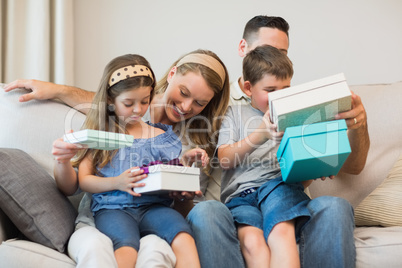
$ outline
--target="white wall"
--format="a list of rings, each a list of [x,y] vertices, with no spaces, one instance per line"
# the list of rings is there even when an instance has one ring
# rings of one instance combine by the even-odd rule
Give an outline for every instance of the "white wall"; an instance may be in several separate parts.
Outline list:
[[[294,85],[338,73],[344,72],[349,84],[378,83],[390,83],[402,80],[402,0],[314,0],[304,1],[294,0],[270,1],[211,0],[195,1],[175,0],[171,1],[159,0],[144,1],[124,0],[75,0],[75,85],[92,91],[97,88],[104,66],[114,57],[128,53],[136,53],[145,56],[150,62],[159,78],[180,55],[199,48],[209,49],[218,54],[225,63],[233,80],[241,73],[241,59],[237,54],[237,47],[242,35],[245,23],[252,17],[259,14],[281,16],[287,20],[291,26],[289,57],[294,62],[295,73],[292,83]]]

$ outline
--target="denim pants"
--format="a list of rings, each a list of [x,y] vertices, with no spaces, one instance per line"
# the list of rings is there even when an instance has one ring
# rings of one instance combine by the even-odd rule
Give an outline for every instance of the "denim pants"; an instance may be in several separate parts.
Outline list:
[[[301,267],[310,268],[330,268],[355,267],[355,249],[353,232],[354,226],[353,208],[347,201],[341,198],[326,196],[312,199],[307,206],[311,213],[311,218],[302,231],[299,245],[299,249],[301,262]],[[228,267],[235,268],[245,267],[245,263],[241,254],[240,245],[237,235],[237,230],[231,214],[229,210],[224,204],[217,201],[205,201],[197,204],[188,214],[187,219],[191,226],[196,243],[202,267],[209,268],[215,268]]]

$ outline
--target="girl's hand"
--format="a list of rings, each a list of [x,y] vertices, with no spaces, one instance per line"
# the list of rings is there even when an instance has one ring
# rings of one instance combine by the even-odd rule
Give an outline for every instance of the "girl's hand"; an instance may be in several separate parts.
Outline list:
[[[263,117],[263,121],[259,127],[266,131],[266,135],[267,139],[271,139],[272,140],[276,143],[278,143],[281,141],[284,134],[284,132],[277,132],[277,125],[272,123],[270,119],[270,115],[269,108],[264,115]]]
[[[116,189],[122,191],[126,192],[132,195],[137,197],[141,196],[141,194],[134,192],[134,188],[137,187],[141,187],[145,186],[145,183],[141,183],[137,182],[140,181],[147,177],[147,174],[143,174],[144,171],[138,168],[139,167],[135,167],[127,170],[117,177],[116,178]]]
[[[209,163],[209,159],[208,155],[205,150],[199,148],[195,148],[185,152],[182,157],[182,162],[184,166],[190,166],[194,163],[200,163],[202,167],[204,167]]]
[[[196,197],[195,196],[201,197],[202,196],[202,192],[201,191],[191,192],[183,192],[173,191],[169,193],[169,196],[176,201],[184,202],[187,201],[192,200]]]
[[[64,142],[63,138],[59,138],[53,142],[52,149],[52,153],[54,157],[58,164],[62,164],[69,163],[71,159],[75,156],[78,151],[82,149],[85,149],[85,147],[79,144],[73,144],[65,142]],[[73,131],[71,130],[67,133],[72,133]]]

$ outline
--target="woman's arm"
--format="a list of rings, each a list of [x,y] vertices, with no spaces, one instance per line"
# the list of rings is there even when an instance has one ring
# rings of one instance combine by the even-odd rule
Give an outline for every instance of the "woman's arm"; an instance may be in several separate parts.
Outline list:
[[[29,79],[30,80],[20,79],[21,80],[16,80],[8,84],[4,87],[5,91],[8,92],[14,89],[19,88],[26,88],[32,92],[22,95],[19,99],[20,102],[26,102],[34,99],[38,100],[57,99],[74,108],[86,114],[89,110],[89,105],[85,105],[92,103],[93,98],[95,94],[94,92],[87,91],[76,87],[56,84],[49,82],[42,81]]]
[[[54,157],[55,161],[54,168],[54,175],[56,183],[59,189],[67,196],[72,195],[77,191],[78,187],[78,179],[77,174],[75,170],[72,166],[70,160],[80,150],[84,148],[79,145],[72,144],[64,142],[61,137],[53,142],[52,153]]]

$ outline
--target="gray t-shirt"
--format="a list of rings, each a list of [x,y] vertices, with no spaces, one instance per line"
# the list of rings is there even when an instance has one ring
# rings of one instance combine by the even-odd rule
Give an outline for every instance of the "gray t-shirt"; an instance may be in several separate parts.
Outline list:
[[[280,170],[276,155],[279,143],[275,144],[272,140],[269,140],[261,145],[248,155],[241,161],[236,157],[237,165],[234,169],[223,170],[221,182],[221,201],[225,203],[229,202],[232,198],[237,196],[244,190],[254,187],[259,187],[268,180],[280,176]],[[217,147],[227,144],[233,144],[244,139],[260,126],[264,114],[250,105],[235,105],[229,107],[222,124],[219,134],[219,138]]]

